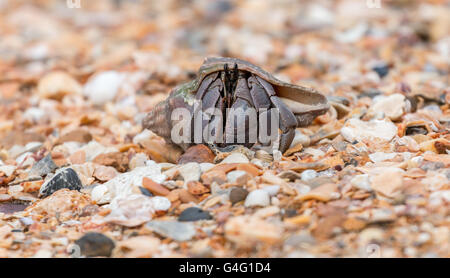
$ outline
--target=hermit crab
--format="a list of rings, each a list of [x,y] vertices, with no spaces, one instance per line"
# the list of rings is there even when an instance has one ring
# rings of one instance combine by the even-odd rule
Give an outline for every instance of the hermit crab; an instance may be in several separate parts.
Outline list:
[[[156,105],[146,116],[143,121],[143,126],[151,130],[168,141],[185,149],[194,144],[201,143],[206,144],[216,150],[238,145],[243,145],[247,147],[268,146],[275,146],[282,152],[288,149],[294,137],[296,128],[305,126],[310,124],[316,116],[324,114],[330,108],[325,96],[311,88],[285,83],[257,66],[245,61],[234,58],[213,57],[206,59],[200,68],[196,79],[174,88],[167,99]],[[251,139],[265,128],[266,133],[276,129],[277,138],[268,142],[262,142],[263,136],[256,136],[257,140]],[[206,129],[213,137],[197,137],[195,133],[199,128],[203,133]],[[189,112],[189,116],[181,117],[174,116],[176,110],[183,109]],[[268,120],[261,124],[263,115],[267,118],[276,116],[276,122]],[[188,128],[179,133],[173,131],[175,126]],[[185,140],[175,140],[174,135],[184,135]],[[248,111],[255,111],[256,119],[251,117]],[[199,113],[205,116],[197,122],[196,117]]]

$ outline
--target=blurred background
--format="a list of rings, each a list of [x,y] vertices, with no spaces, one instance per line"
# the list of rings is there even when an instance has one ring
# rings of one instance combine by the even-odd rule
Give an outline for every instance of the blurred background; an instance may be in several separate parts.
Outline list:
[[[425,86],[430,90],[441,90],[447,86],[450,61],[450,2],[443,0],[413,1],[403,0],[349,0],[335,1],[253,0],[243,1],[221,0],[216,1],[198,0],[135,1],[105,0],[88,1],[84,0],[0,0],[0,97],[13,98],[19,85],[4,84],[15,81],[33,86],[45,73],[56,70],[64,70],[83,84],[94,73],[103,70],[145,72],[145,80],[135,87],[138,92],[146,94],[165,94],[174,85],[192,78],[206,56],[229,56],[242,58],[259,65],[286,81],[314,86],[326,94],[338,94],[344,85],[346,90],[354,90],[358,93],[368,89],[388,87],[404,81],[412,90],[420,90]]]

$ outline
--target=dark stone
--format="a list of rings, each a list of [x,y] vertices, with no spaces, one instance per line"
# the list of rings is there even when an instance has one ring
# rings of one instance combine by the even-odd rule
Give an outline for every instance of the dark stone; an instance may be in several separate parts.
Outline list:
[[[39,197],[45,198],[45,197],[49,196],[56,191],[61,189],[66,188],[70,190],[78,190],[78,191],[82,188],[82,184],[78,176],[74,170],[70,168],[66,168],[54,176],[48,181],[42,185],[39,193]]]
[[[57,169],[57,165],[54,162],[49,153],[48,155],[43,158],[33,165],[29,173],[29,176],[40,176],[42,177],[48,174],[53,172]]]
[[[81,254],[88,257],[102,256],[107,257],[111,256],[112,251],[115,247],[114,241],[108,237],[100,233],[93,232],[89,232],[84,235],[79,239],[75,241],[75,244],[79,246]]]
[[[427,129],[423,126],[411,126],[406,128],[405,134],[409,136],[411,135],[420,134],[426,135],[428,133]]]
[[[178,218],[178,221],[192,221],[205,220],[209,220],[213,218],[210,213],[199,208],[195,207],[190,207],[181,212],[181,213]]]
[[[152,197],[153,195],[149,190],[145,188],[140,186],[139,188],[141,193],[146,196]]]
[[[384,64],[376,65],[376,66],[372,68],[379,76],[381,78],[385,77],[389,72],[389,67],[388,65],[383,63]]]
[[[232,204],[234,205],[234,204],[239,202],[245,200],[245,199],[249,193],[247,190],[241,187],[235,187],[230,191],[230,195],[229,198]]]

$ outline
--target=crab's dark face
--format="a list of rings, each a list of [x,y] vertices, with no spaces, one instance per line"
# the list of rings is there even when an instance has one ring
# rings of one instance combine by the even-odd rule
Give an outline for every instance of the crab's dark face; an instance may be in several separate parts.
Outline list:
[[[209,143],[219,147],[240,144],[250,147],[256,144],[260,143],[261,145],[273,143],[263,138],[264,136],[268,136],[272,133],[272,129],[270,125],[272,117],[276,117],[281,133],[279,140],[279,149],[283,152],[288,148],[292,141],[295,133],[294,131],[297,126],[297,121],[294,115],[280,99],[276,95],[274,89],[271,84],[251,72],[239,69],[236,63],[231,70],[226,63],[223,70],[212,73],[206,76],[201,83],[195,95],[196,100],[201,101],[201,108],[202,112],[210,111],[215,109],[221,112],[222,118],[218,119],[219,116],[215,115],[202,122],[202,127],[206,128],[210,125],[212,135],[218,140]],[[259,120],[265,118],[267,125],[263,135],[262,130]],[[210,124],[215,121],[215,124]]]

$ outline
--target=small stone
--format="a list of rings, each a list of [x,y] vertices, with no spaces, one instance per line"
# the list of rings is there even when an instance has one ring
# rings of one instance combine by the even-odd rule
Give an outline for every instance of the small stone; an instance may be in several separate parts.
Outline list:
[[[85,84],[83,93],[91,100],[93,104],[98,105],[102,105],[109,101],[113,100],[117,94],[120,86],[124,78],[124,75],[118,72],[114,71],[106,71],[97,74],[89,78],[88,82]]]
[[[241,153],[235,152],[236,153],[232,153],[225,158],[221,163],[223,164],[228,163],[249,163],[249,159],[245,155]]]
[[[301,179],[306,182],[311,180],[317,177],[317,172],[315,170],[309,169],[310,170],[306,170],[301,173]]]
[[[215,164],[211,163],[201,163],[199,164],[200,166],[201,172],[204,173],[210,170],[214,167],[215,167]]]
[[[263,150],[259,150],[255,152],[255,158],[264,162],[265,162],[269,163],[273,161],[273,156],[271,155],[267,152]]]
[[[146,226],[152,230],[156,233],[164,237],[172,239],[176,241],[187,241],[192,239],[196,235],[196,231],[195,227],[193,223],[189,223],[174,221],[166,221],[154,220],[147,223]]]
[[[7,177],[13,176],[12,175],[16,169],[16,167],[12,165],[2,165],[4,166],[0,166],[0,173],[4,173]]]
[[[388,141],[392,140],[397,133],[397,128],[392,122],[381,120],[373,120],[369,122],[365,122],[355,118],[351,118],[346,122],[341,130],[341,134],[348,142],[361,141],[370,141],[375,140]]]
[[[96,178],[101,181],[108,181],[112,179],[119,174],[115,168],[109,166],[105,166],[101,165],[102,166],[97,167],[92,175]]]
[[[332,183],[329,183],[325,184],[315,188],[307,193],[303,195],[296,197],[297,200],[304,201],[312,199],[324,202],[327,202],[333,199],[335,199],[339,197],[337,185]]]
[[[215,156],[211,149],[204,145],[200,144],[191,147],[187,149],[183,155],[181,155],[178,161],[178,164],[185,164],[190,162],[205,163],[213,163],[214,161]]]
[[[299,143],[300,144],[295,145],[291,147],[285,151],[284,156],[290,156],[294,154],[295,153],[299,152],[303,149],[303,145]]]
[[[187,183],[187,187],[189,192],[194,195],[202,195],[202,194],[210,192],[210,190],[200,182],[196,181],[191,181]]]
[[[244,206],[248,207],[253,207],[260,206],[264,207],[270,205],[270,196],[268,192],[264,190],[258,189],[260,190],[255,190],[250,192],[246,198]]]
[[[389,65],[383,62],[379,63],[378,63],[371,69],[373,70],[377,73],[380,78],[382,78],[386,76],[389,72]]]
[[[23,192],[24,189],[23,186],[19,185],[12,185],[8,187],[8,194],[12,196],[14,196],[19,193],[22,192]]]
[[[137,167],[141,167],[145,166],[145,162],[150,159],[148,157],[145,153],[137,153],[137,154],[133,156],[129,163],[129,168],[132,170],[136,168]]]
[[[371,180],[371,187],[376,193],[380,194],[385,197],[391,198],[395,198],[399,196],[403,187],[403,177],[402,172],[395,168],[391,169],[388,168],[373,176]]]
[[[123,257],[130,258],[151,258],[154,253],[158,252],[161,244],[160,240],[158,238],[147,236],[135,236],[122,241],[118,242],[116,250],[124,253]]]
[[[0,202],[4,202],[9,201],[14,197],[8,194],[0,194]]]
[[[387,160],[390,160],[396,157],[397,155],[397,153],[392,153],[374,152],[376,153],[369,154],[369,159],[370,157],[371,161],[375,163],[380,162]]]
[[[245,199],[249,193],[247,190],[241,187],[235,187],[231,189],[229,197],[230,200],[233,205],[244,200],[246,200]]]
[[[164,196],[168,195],[170,192],[167,188],[158,183],[155,182],[151,179],[147,177],[144,177],[142,182],[142,186],[147,189],[155,195]]]
[[[261,172],[258,167],[257,167],[250,163],[242,163],[237,165],[236,170],[239,170],[247,172],[247,173],[253,177],[255,177],[261,175]]]
[[[177,191],[178,193],[179,198],[182,203],[189,203],[193,202],[194,203],[198,203],[198,199],[187,190],[185,189],[180,189]],[[176,190],[171,191],[172,192]]]
[[[139,187],[139,189],[143,195],[150,197],[151,197],[155,196],[147,189],[143,187]]]
[[[90,132],[84,129],[77,129],[62,135],[59,137],[56,144],[61,144],[67,142],[74,142],[87,143],[91,141],[92,140],[92,136]]]
[[[129,162],[127,153],[117,152],[108,152],[110,153],[106,153],[100,154],[94,158],[92,162],[95,163],[106,166],[111,166],[115,168],[120,172],[125,172],[128,168],[128,164]]]
[[[255,244],[261,243],[273,245],[278,243],[281,241],[283,233],[283,229],[281,225],[277,225],[264,220],[258,217],[253,217],[245,215],[246,216],[236,216],[229,219],[226,223],[224,229],[226,238],[240,247],[246,248],[255,246]]]
[[[201,179],[204,184],[209,185],[215,182],[220,185],[226,183],[227,181],[227,177],[225,173],[225,172],[218,170],[213,170],[215,169],[208,171],[201,176]]]
[[[183,222],[193,221],[204,220],[209,220],[213,219],[213,218],[210,213],[199,208],[195,207],[190,207],[181,212],[181,213],[178,218],[178,221]]]
[[[57,71],[59,72],[52,72],[46,75],[40,79],[37,89],[40,98],[48,98],[60,100],[65,96],[71,94],[82,94],[82,88],[80,84],[76,80],[66,73]]]
[[[351,179],[350,184],[354,187],[363,190],[371,192],[372,190],[370,183],[369,176],[368,174],[362,174],[360,175],[356,175]]]
[[[234,183],[238,185],[242,185],[246,184],[250,177],[245,171],[235,170],[236,171],[232,171],[227,174],[227,179],[229,183]]]
[[[50,173],[51,173],[57,169],[57,166],[52,159],[51,155],[49,154],[43,158],[33,165],[28,175],[31,176],[45,176]]]
[[[300,144],[304,147],[308,147],[310,144],[310,137],[304,134],[300,131],[299,130],[295,130],[295,135],[293,140],[290,146],[290,148],[292,148],[297,145]]]
[[[102,224],[105,223],[111,223],[129,227],[136,227],[151,220],[156,211],[165,211],[169,209],[172,203],[167,198],[158,196],[154,197],[148,197],[141,194],[132,194],[126,196],[113,199],[108,208],[110,209],[110,213],[98,221]]]
[[[79,239],[74,242],[80,247],[81,254],[88,257],[94,257],[98,256],[111,257],[112,251],[115,247],[114,241],[108,237],[103,234],[94,232],[89,232],[84,235]]]
[[[374,100],[375,102],[368,112],[373,114],[382,112],[384,115],[392,120],[398,120],[405,112],[406,106],[405,97],[401,94],[395,94],[388,96],[382,96],[378,97]]]
[[[269,193],[270,196],[274,196],[278,193],[280,189],[280,185],[269,185],[264,187],[261,189]]]
[[[49,180],[42,185],[39,193],[39,197],[45,197],[49,196],[54,192],[64,188],[71,190],[75,190],[80,191],[82,184],[77,174],[72,168],[66,168],[61,171],[55,175]]]
[[[21,185],[23,188],[23,192],[25,192],[27,193],[39,191],[41,187],[44,182],[43,180],[38,180],[40,181],[30,181],[21,183]]]
[[[200,181],[201,171],[199,164],[195,162],[191,162],[181,166],[178,170],[180,175],[182,176],[185,183],[186,184],[191,181]]]
[[[69,160],[71,164],[82,164],[86,162],[86,152],[83,150],[79,150],[75,152],[67,159]]]

